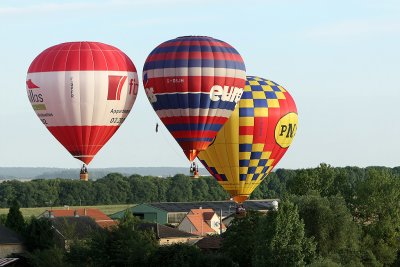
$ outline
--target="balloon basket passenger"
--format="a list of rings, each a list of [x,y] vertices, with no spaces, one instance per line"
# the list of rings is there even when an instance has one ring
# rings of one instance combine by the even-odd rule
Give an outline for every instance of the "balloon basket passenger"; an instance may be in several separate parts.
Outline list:
[[[246,211],[243,205],[244,204],[237,204],[236,207],[236,217],[245,217],[246,215]]]
[[[84,181],[88,181],[89,177],[89,176],[87,168],[85,164],[84,163],[80,171],[80,180]]]
[[[195,179],[199,178],[199,173],[197,164],[194,162],[192,162],[192,164],[190,168],[190,177]]]

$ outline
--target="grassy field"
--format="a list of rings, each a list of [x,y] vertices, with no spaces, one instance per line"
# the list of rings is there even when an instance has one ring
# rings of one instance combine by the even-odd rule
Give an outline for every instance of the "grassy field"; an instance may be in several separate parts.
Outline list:
[[[69,209],[84,208],[96,208],[100,210],[104,213],[108,215],[112,214],[119,211],[126,209],[126,208],[134,206],[134,204],[123,204],[119,205],[111,205],[89,206],[70,206]],[[37,208],[22,208],[20,209],[24,217],[37,216],[44,212],[44,211],[52,209],[50,208],[52,207],[39,207]],[[0,215],[3,214],[7,214],[8,212],[8,208],[1,208],[0,211]],[[64,209],[67,207],[53,207],[51,208],[54,209]]]

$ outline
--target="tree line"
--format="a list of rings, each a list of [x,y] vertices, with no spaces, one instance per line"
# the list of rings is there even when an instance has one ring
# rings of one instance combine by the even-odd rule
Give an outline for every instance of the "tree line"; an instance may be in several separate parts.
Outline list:
[[[203,177],[199,179],[194,179],[182,174],[178,174],[172,177],[164,178],[136,175],[127,176],[117,173],[111,173],[100,179],[86,182],[69,179],[37,179],[25,182],[14,180],[7,181],[0,183],[0,208],[7,208],[14,199],[23,207],[64,206],[122,204],[153,202],[170,202],[226,200],[230,197],[218,184],[213,177]],[[341,168],[322,164],[316,168],[292,170],[278,169],[272,173],[261,183],[251,195],[251,199],[283,198],[292,195],[304,195],[310,192],[316,192],[322,196],[339,195],[345,198],[347,204],[354,202],[353,196],[363,182],[367,180],[371,173],[378,172],[395,177],[400,176],[400,167],[393,168],[379,167],[369,167],[365,168],[351,167]]]
[[[164,178],[149,176],[132,175],[128,177],[118,173],[111,173],[101,179],[85,182],[79,180],[63,179],[40,179],[24,182],[13,180],[7,181],[0,183],[0,207],[5,208],[10,206],[11,201],[17,200],[21,207],[35,207],[71,205],[69,206],[90,205],[126,204],[133,203],[156,202],[206,201],[215,200],[224,200],[228,199],[228,195],[218,184],[213,177],[204,177],[201,179],[193,180],[189,177],[182,174],[178,174],[172,177]]]

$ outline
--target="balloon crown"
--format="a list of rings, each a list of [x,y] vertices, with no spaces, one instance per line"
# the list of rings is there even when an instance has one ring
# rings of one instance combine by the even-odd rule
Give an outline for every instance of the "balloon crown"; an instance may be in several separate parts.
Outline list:
[[[206,38],[213,38],[208,36],[194,35],[187,35],[185,36],[176,37],[178,38],[176,39],[183,38],[197,37]]]

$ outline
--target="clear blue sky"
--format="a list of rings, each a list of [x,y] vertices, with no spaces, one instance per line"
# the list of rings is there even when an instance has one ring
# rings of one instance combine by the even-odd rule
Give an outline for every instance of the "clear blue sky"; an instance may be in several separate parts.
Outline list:
[[[293,96],[297,104],[299,115],[299,126],[295,140],[277,168],[299,168],[314,167],[323,162],[336,166],[400,165],[400,124],[398,119],[400,112],[400,1],[340,1],[281,1],[169,0],[125,1],[121,0],[71,1],[2,1],[0,3],[0,108],[0,166],[80,167],[80,162],[75,159],[57,142],[40,122],[32,109],[26,94],[25,84],[27,68],[35,57],[49,46],[68,41],[97,41],[116,46],[126,53],[135,63],[140,77],[145,59],[153,48],[164,41],[183,35],[207,35],[228,42],[240,52],[245,61],[248,75],[254,75],[272,80],[284,86]],[[158,119],[150,105],[140,84],[139,95],[128,118],[119,130],[91,162],[90,167],[151,166],[189,166],[187,158],[163,126],[159,134],[155,134],[154,127]]]

